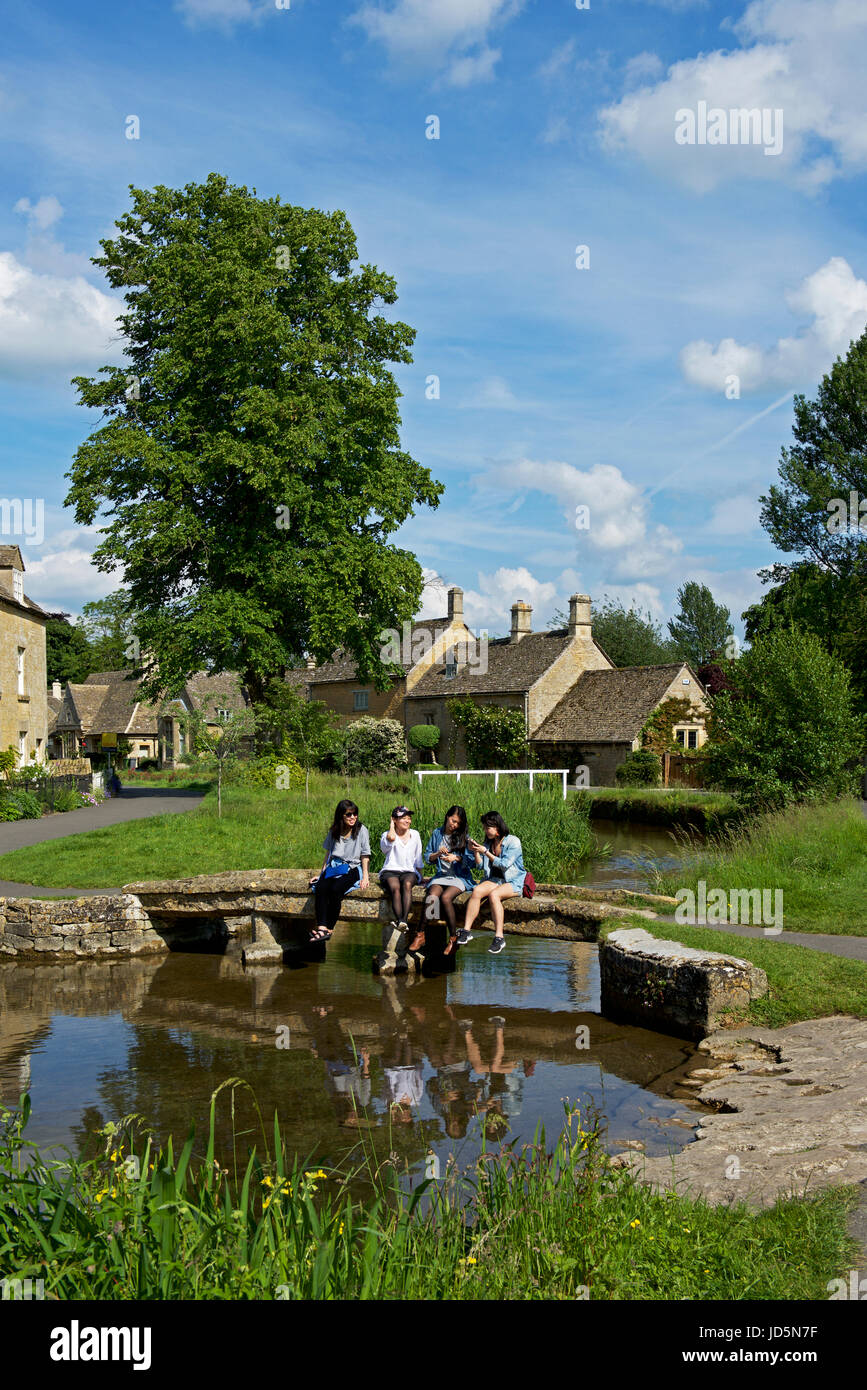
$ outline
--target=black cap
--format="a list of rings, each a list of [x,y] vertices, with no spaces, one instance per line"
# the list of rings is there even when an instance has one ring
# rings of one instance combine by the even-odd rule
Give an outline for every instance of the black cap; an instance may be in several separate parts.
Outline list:
[[[407,807],[402,805],[395,808],[392,813],[392,817],[396,819],[402,816],[408,815],[412,816],[413,812]]]

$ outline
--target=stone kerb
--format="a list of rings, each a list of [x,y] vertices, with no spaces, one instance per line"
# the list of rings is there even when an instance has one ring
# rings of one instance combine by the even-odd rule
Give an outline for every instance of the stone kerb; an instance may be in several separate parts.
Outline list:
[[[768,993],[766,972],[746,961],[719,953],[690,948],[672,940],[658,940],[639,927],[613,931],[600,946],[601,1010],[606,1017],[617,1018],[651,1028],[691,1038],[702,1038],[722,1025],[724,1011],[747,1008],[751,1001]]]

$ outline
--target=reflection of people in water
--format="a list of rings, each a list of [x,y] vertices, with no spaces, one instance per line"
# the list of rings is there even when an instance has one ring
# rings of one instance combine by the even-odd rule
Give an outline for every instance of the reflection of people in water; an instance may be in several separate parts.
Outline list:
[[[466,1136],[470,1120],[475,1112],[482,1087],[481,1081],[472,1077],[472,1066],[466,1055],[462,1032],[451,1007],[446,1005],[444,1011],[449,1028],[444,1037],[441,1029],[429,1039],[428,1056],[437,1073],[427,1081],[426,1088],[433,1108],[442,1121],[447,1135],[456,1140]]]
[[[371,1101],[370,1055],[368,1049],[362,1047],[357,1053],[351,1040],[344,1033],[331,1005],[317,1005],[312,1010],[311,1031],[313,1035],[312,1054],[324,1060],[337,1104],[338,1123],[345,1127],[355,1128],[369,1122],[363,1113]]]
[[[398,1122],[408,1124],[412,1122],[412,1110],[420,1106],[424,1093],[423,1070],[422,1061],[414,1061],[414,1050],[408,1031],[401,1030],[390,1051],[394,1064],[383,1067],[390,1094],[391,1116]]]
[[[518,1063],[505,1061],[505,1018],[495,1016],[488,1021],[496,1028],[492,1060],[487,1064],[483,1059],[479,1046],[474,1037],[471,1023],[464,1025],[467,1057],[474,1072],[484,1078],[476,1108],[478,1114],[485,1117],[483,1126],[486,1139],[498,1140],[509,1127],[510,1121],[520,1113],[523,1102],[523,1081],[534,1074],[536,1064],[534,1059],[524,1059],[521,1064],[523,1076],[517,1074]]]

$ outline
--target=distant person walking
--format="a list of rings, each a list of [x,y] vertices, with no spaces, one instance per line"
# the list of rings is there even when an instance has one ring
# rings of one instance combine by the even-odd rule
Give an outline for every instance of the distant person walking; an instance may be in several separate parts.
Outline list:
[[[325,857],[322,870],[310,883],[314,890],[317,927],[310,933],[310,942],[324,942],[330,939],[339,915],[343,898],[356,887],[369,888],[368,870],[371,850],[368,830],[361,821],[357,805],[349,799],[343,799],[337,804],[333,822],[323,843]]]
[[[469,839],[469,847],[474,853],[476,865],[484,870],[485,880],[475,886],[466,907],[464,929],[458,933],[458,944],[462,945],[473,938],[470,934],[484,900],[489,901],[495,932],[494,940],[489,950],[489,954],[498,954],[505,948],[503,903],[506,898],[523,892],[526,873],[523,862],[521,841],[512,834],[501,815],[493,810],[481,816],[485,839],[483,844]]]

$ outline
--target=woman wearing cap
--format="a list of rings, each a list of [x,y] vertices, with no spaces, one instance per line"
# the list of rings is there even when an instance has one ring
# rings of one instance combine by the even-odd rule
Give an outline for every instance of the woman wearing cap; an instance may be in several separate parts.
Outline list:
[[[382,835],[380,845],[385,858],[383,866],[379,873],[379,881],[390,894],[395,928],[402,933],[407,930],[409,912],[411,907],[413,886],[421,880],[423,872],[422,847],[419,833],[411,827],[412,812],[405,806],[401,805],[392,810],[390,829]]]
[[[343,799],[337,804],[333,822],[323,844],[325,859],[320,874],[309,883],[315,889],[315,903],[317,927],[310,934],[310,942],[324,942],[330,939],[339,914],[342,901],[346,894],[356,887],[369,888],[368,870],[370,855],[369,831],[361,822],[357,805],[349,799]]]

